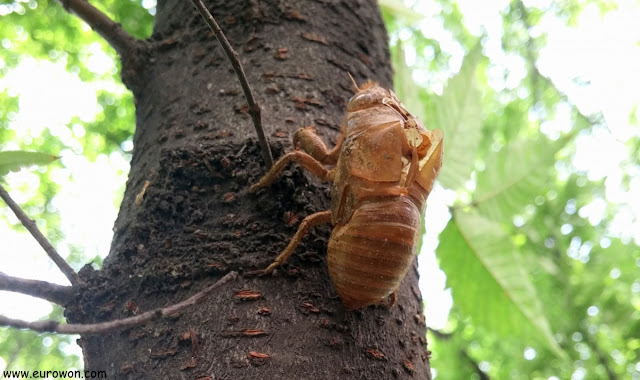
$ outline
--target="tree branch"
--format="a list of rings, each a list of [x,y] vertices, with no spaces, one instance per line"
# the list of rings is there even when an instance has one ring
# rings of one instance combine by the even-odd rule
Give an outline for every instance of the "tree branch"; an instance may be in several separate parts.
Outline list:
[[[464,350],[460,350],[460,355],[465,358],[474,369],[480,380],[490,380],[489,376],[480,368],[478,363]]]
[[[0,290],[3,290],[20,293],[43,299],[63,306],[71,299],[73,290],[71,286],[64,286],[51,283],[44,281],[18,278],[10,276],[4,273],[0,272]]]
[[[595,352],[599,362],[604,367],[607,374],[609,380],[617,380],[618,376],[612,367],[607,359],[607,355],[603,352],[597,343],[595,337],[592,338],[588,331],[583,330],[582,334],[585,340],[591,347],[594,352]]]
[[[479,365],[469,354],[466,350],[462,349],[459,352],[460,356],[464,358],[471,365],[478,376],[479,380],[490,380],[489,376],[481,369]],[[446,341],[452,339],[454,335],[453,333],[445,333],[435,329],[429,328],[427,329],[438,339]]]
[[[200,302],[220,287],[228,282],[237,278],[237,272],[231,271],[215,283],[204,290],[181,302],[164,308],[155,309],[136,316],[107,322],[92,324],[62,324],[53,320],[30,322],[0,316],[0,326],[7,326],[41,332],[53,332],[61,334],[100,334],[133,327],[146,323],[159,318],[173,315],[185,308],[192,306]]]
[[[138,47],[138,40],[133,37],[125,31],[119,23],[117,23],[89,3],[88,0],[57,0],[66,10],[74,13],[84,21],[111,45],[121,57],[129,56]]]
[[[77,285],[81,283],[81,281],[78,276],[70,266],[57,252],[49,241],[39,230],[33,220],[28,217],[20,207],[13,200],[5,189],[0,184],[0,196],[14,213],[23,225],[31,234],[41,246],[62,272],[69,280],[72,285]]]
[[[273,157],[268,143],[266,139],[261,121],[261,110],[254,97],[238,55],[229,42],[221,29],[211,14],[201,0],[191,0],[214,34],[216,38],[221,45],[225,53],[230,61],[237,76],[248,104],[248,110],[251,116],[258,138],[266,165],[268,169],[272,167],[273,163]]]

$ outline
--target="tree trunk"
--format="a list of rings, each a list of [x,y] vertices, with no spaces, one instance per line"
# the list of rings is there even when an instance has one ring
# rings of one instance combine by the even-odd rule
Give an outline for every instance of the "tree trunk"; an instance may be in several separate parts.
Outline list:
[[[292,165],[274,185],[253,195],[247,192],[248,185],[258,180],[266,170],[241,89],[226,56],[193,6],[183,0],[158,0],[154,31],[138,67],[123,61],[123,79],[135,94],[137,124],[130,175],[116,226],[111,250],[100,271],[86,267],[79,273],[87,283],[78,302],[66,308],[69,322],[84,323],[111,320],[175,303],[205,288],[233,269],[241,276],[199,304],[174,317],[109,335],[85,336],[81,339],[87,370],[106,370],[110,379],[326,379],[430,378],[422,302],[417,286],[417,270],[410,270],[399,291],[396,305],[390,308],[378,306],[347,313],[330,282],[325,260],[329,226],[312,229],[286,265],[266,277],[254,274],[267,266],[286,245],[304,216],[329,208],[328,187]],[[361,82],[369,78],[391,88],[391,72],[386,34],[376,3],[372,0],[264,0],[218,1],[205,2],[239,54],[262,110],[263,123],[276,158],[290,148],[294,130],[312,124],[331,147],[341,125],[347,100],[354,94],[348,72]],[[139,205],[135,202],[146,181],[150,182]]]

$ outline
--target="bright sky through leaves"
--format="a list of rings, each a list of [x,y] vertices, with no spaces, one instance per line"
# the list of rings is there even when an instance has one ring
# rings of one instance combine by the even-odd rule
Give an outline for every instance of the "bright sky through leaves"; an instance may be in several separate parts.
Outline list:
[[[570,27],[553,15],[545,16],[538,27],[540,33],[548,33],[547,46],[541,49],[539,63],[542,74],[549,77],[586,114],[602,112],[608,126],[597,129],[593,135],[582,135],[577,138],[573,170],[587,172],[590,179],[606,178],[606,194],[609,202],[625,206],[609,226],[614,236],[633,238],[640,244],[640,197],[640,172],[631,182],[629,191],[622,190],[621,184],[623,171],[622,164],[627,155],[624,143],[631,135],[640,136],[637,121],[640,117],[640,69],[640,29],[635,26],[640,18],[640,6],[637,2],[621,1],[618,8],[602,16],[595,5],[588,7],[579,17],[575,27]],[[433,253],[437,244],[437,236],[446,224],[448,211],[444,205],[453,203],[455,194],[446,195],[438,188],[429,198],[427,214],[427,237],[420,258],[420,268],[434,270],[421,275],[421,288],[427,304],[426,314],[429,326],[437,329],[443,327],[447,320],[446,310],[452,305],[450,293],[445,287],[445,274],[439,270]],[[486,33],[488,37],[485,46],[491,62],[490,73],[495,73],[496,80],[489,82],[497,87],[515,86],[525,75],[524,62],[518,57],[505,55],[499,46],[503,28],[500,13],[510,1],[481,2],[466,0],[459,2],[464,18],[463,23],[473,32]],[[451,64],[458,71],[463,51],[442,27],[436,28],[428,18],[422,24],[431,25],[426,36],[450,42],[443,45],[443,49],[449,48],[456,56],[458,65]],[[557,137],[571,128],[567,106],[567,112],[559,112],[556,119],[541,125],[541,130],[551,138]],[[596,200],[579,211],[595,225],[604,217],[606,206],[605,200]],[[416,8],[433,17],[441,11],[432,2],[417,2]],[[446,78],[438,78],[439,82],[431,78],[429,82],[435,92],[440,92]],[[409,50],[407,60],[410,64],[416,51]],[[540,5],[541,1],[526,1],[525,6]],[[632,124],[633,116],[634,108],[636,123]],[[503,72],[509,73],[503,81]]]

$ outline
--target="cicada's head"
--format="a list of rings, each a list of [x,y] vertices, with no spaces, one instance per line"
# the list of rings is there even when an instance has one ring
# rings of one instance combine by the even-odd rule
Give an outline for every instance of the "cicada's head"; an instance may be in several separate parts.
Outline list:
[[[372,108],[376,106],[383,105],[396,111],[406,120],[410,115],[393,91],[385,89],[376,83],[370,80],[359,87],[351,77],[355,90],[356,88],[356,93],[349,101],[347,105],[347,111],[350,112],[358,111]]]
[[[376,82],[368,81],[359,88],[356,86],[357,93],[349,100],[347,107],[347,111],[350,112],[362,110],[383,104],[390,96],[390,92],[381,87]]]

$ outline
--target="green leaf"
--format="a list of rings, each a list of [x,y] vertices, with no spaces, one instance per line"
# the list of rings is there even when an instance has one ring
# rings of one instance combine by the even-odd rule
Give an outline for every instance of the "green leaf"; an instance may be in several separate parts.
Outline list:
[[[404,5],[402,1],[398,0],[379,0],[378,3],[382,11],[392,14],[396,18],[401,19],[410,24],[416,22],[421,21],[423,17],[420,14]]]
[[[454,303],[479,326],[504,336],[531,337],[538,336],[561,357],[565,355],[552,337],[550,326],[543,312],[541,303],[524,267],[524,263],[508,236],[499,225],[479,215],[460,212],[454,212],[454,216],[440,236],[440,243],[437,250],[440,265],[447,275],[447,284],[452,290]]]
[[[392,49],[392,63],[394,70],[394,88],[396,93],[408,111],[421,120],[422,122],[426,122],[424,113],[425,107],[420,98],[420,92],[425,92],[415,82],[412,77],[412,70],[406,65],[405,54],[401,41],[398,41],[397,46]]]
[[[0,153],[0,176],[4,176],[10,171],[17,171],[24,167],[32,165],[46,165],[60,158],[46,153],[22,151],[4,151]]]
[[[476,81],[476,67],[482,55],[479,43],[466,57],[463,62],[459,73],[450,79],[441,96],[434,98],[435,113],[431,125],[444,130],[444,161],[439,177],[439,182],[444,186],[451,189],[461,189],[469,177],[475,163],[476,154],[482,125],[482,109],[481,94]]]
[[[477,185],[472,204],[477,206],[480,213],[490,219],[496,221],[511,223],[515,215],[522,212],[525,206],[532,203],[537,195],[549,188],[548,181],[555,163],[555,153],[564,146],[571,136],[559,140],[554,143],[542,136],[535,141],[518,141],[504,147],[498,152],[494,152],[486,158],[484,171],[477,172]]]

